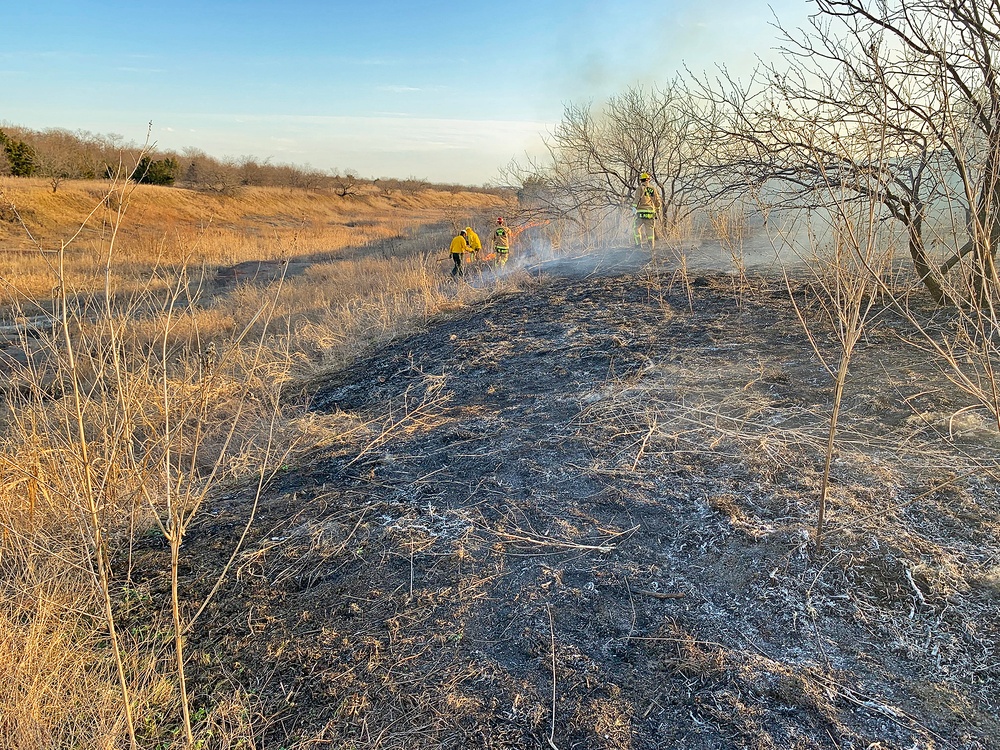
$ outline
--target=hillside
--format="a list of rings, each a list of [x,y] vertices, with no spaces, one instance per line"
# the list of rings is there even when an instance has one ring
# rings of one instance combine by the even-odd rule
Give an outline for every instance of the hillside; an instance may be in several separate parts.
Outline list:
[[[449,213],[487,209],[504,204],[501,196],[491,192],[430,187],[381,189],[371,184],[361,184],[350,194],[342,197],[330,189],[304,189],[269,187],[244,187],[230,194],[133,184],[114,186],[109,181],[65,181],[55,193],[43,179],[0,178],[0,247],[5,250],[33,248],[18,218],[22,219],[31,236],[49,250],[74,234],[86,220],[83,243],[106,228],[108,213],[118,209],[116,199],[127,190],[129,220],[125,228],[128,233],[181,234],[234,230],[247,235],[263,235],[272,240],[290,229],[301,233],[340,226],[344,231],[344,246],[371,239],[370,229],[389,219],[402,223],[424,222],[430,214],[436,221]],[[105,200],[109,190],[113,191],[112,201]],[[368,220],[357,222],[362,214]]]
[[[246,187],[228,195],[175,188],[81,180],[64,182],[56,193],[41,179],[0,178],[0,277],[7,281],[0,289],[0,305],[11,299],[49,296],[55,283],[53,264],[56,250],[66,247],[65,279],[78,294],[104,288],[109,252],[113,287],[130,290],[162,269],[200,266],[212,271],[240,263],[302,258],[320,259],[341,250],[361,247],[434,228],[468,222],[479,213],[492,213],[509,207],[504,195],[483,191],[428,187],[383,189],[371,184],[359,185],[354,193],[342,197],[329,189],[315,190],[269,187]]]
[[[832,388],[791,308],[784,281],[759,276],[742,292],[725,276],[680,277],[635,265],[597,274],[567,263],[530,270],[533,282],[427,324],[423,331],[386,345],[322,383],[312,399],[312,413],[339,437],[286,468],[268,488],[234,570],[189,638],[194,702],[212,708],[236,692],[247,695],[262,721],[261,746],[343,748],[842,748],[1000,748],[997,671],[1000,504],[992,463],[997,435],[985,425],[953,418],[965,404],[919,353],[905,345],[906,324],[886,312],[854,361],[835,470],[831,527],[821,555],[810,542]],[[186,542],[185,600],[200,601],[226,563],[251,509],[252,487],[219,496]],[[164,547],[146,538],[135,555],[142,585],[161,600]]]

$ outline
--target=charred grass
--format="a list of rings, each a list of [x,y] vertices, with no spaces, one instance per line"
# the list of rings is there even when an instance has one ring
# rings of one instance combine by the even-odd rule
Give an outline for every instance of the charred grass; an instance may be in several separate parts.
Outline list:
[[[737,289],[726,276],[677,279],[648,272],[637,275],[545,278],[429,322],[426,330],[392,343],[320,384],[311,407],[317,416],[339,426],[337,436],[281,473],[263,501],[251,545],[193,641],[199,660],[219,666],[198,671],[198,694],[208,703],[224,699],[235,683],[272,719],[259,736],[263,744],[299,743],[316,747],[595,748],[989,748],[997,745],[995,669],[998,507],[994,432],[954,417],[966,407],[940,372],[906,343],[906,322],[884,312],[856,357],[834,472],[835,486],[826,549],[816,556],[811,539],[832,383],[799,327],[784,281],[759,277]],[[190,541],[208,571],[220,564],[249,499],[239,489],[220,499]],[[816,330],[820,346],[833,346],[829,333]],[[204,583],[194,574],[187,581],[195,594]]]

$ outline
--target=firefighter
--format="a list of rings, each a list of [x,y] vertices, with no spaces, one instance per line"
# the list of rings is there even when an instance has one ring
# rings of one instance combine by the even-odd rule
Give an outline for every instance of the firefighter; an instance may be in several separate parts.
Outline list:
[[[465,229],[467,241],[469,246],[468,257],[468,262],[475,262],[477,259],[477,254],[482,248],[481,240],[477,233],[470,227],[466,227]]]
[[[496,226],[493,232],[492,243],[497,259],[497,264],[503,266],[507,261],[512,239],[512,231],[506,226],[503,217],[496,218]]]
[[[650,173],[642,172],[639,177],[640,184],[635,193],[633,201],[633,207],[635,212],[634,227],[634,241],[636,246],[645,246],[648,240],[650,248],[653,248],[655,241],[655,225],[662,207],[662,202],[658,190],[651,182]]]
[[[450,246],[450,251],[454,264],[451,274],[452,277],[464,276],[464,272],[462,268],[462,260],[463,256],[469,249],[466,229],[462,229],[452,240]]]

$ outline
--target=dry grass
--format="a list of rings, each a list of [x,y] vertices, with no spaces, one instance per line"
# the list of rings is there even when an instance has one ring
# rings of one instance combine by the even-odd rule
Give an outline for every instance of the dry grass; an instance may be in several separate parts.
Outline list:
[[[70,239],[64,280],[77,294],[98,289],[104,284],[108,245],[115,233],[114,286],[123,290],[161,268],[215,268],[250,260],[291,259],[339,251],[396,237],[414,228],[465,217],[500,205],[501,199],[490,194],[426,189],[413,194],[378,192],[374,187],[344,199],[331,192],[256,187],[228,196],[144,185],[128,185],[128,195],[105,181],[67,183],[54,195],[44,180],[0,178],[0,280],[0,304],[48,296],[57,282],[53,254]],[[128,201],[128,222],[121,223],[119,212]]]
[[[4,747],[119,746],[118,737],[154,733],[149,724],[177,726],[178,692],[184,687],[181,673],[170,673],[168,640],[191,620],[161,621],[170,599],[137,594],[130,580],[133,551],[155,530],[179,549],[184,530],[213,486],[259,472],[263,479],[283,454],[273,438],[287,418],[277,401],[288,363],[263,346],[232,338],[212,368],[199,368],[189,359],[163,356],[162,349],[132,346],[120,336],[127,322],[105,318],[96,323],[75,325],[64,346],[56,337],[44,342],[42,367],[25,375],[26,392],[9,394],[11,415],[0,455],[3,490],[0,494],[5,540],[0,571],[4,587],[19,592],[3,614],[18,626],[4,631],[12,637],[11,652],[0,664],[0,674],[11,673],[0,689],[3,705],[24,707],[3,730]],[[54,650],[40,655],[36,644],[43,638]],[[69,676],[69,683],[47,684],[52,675]],[[54,737],[72,731],[73,742],[57,741]],[[169,320],[163,320],[162,341],[169,337]]]

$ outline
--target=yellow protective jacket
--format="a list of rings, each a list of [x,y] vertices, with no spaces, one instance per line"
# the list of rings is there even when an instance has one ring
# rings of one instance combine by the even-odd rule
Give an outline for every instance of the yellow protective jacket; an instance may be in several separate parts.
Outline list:
[[[650,213],[659,214],[662,206],[662,203],[657,188],[652,183],[645,185],[640,184],[634,196],[633,205],[640,216],[644,213]]]
[[[468,251],[469,247],[466,239],[460,234],[454,237],[451,242],[450,249],[450,253],[464,253]]]
[[[494,231],[493,236],[493,247],[497,250],[509,250],[512,236],[511,230],[505,226],[497,226]]]
[[[482,249],[481,241],[478,235],[470,226],[466,228],[467,241],[471,252],[476,252]]]

